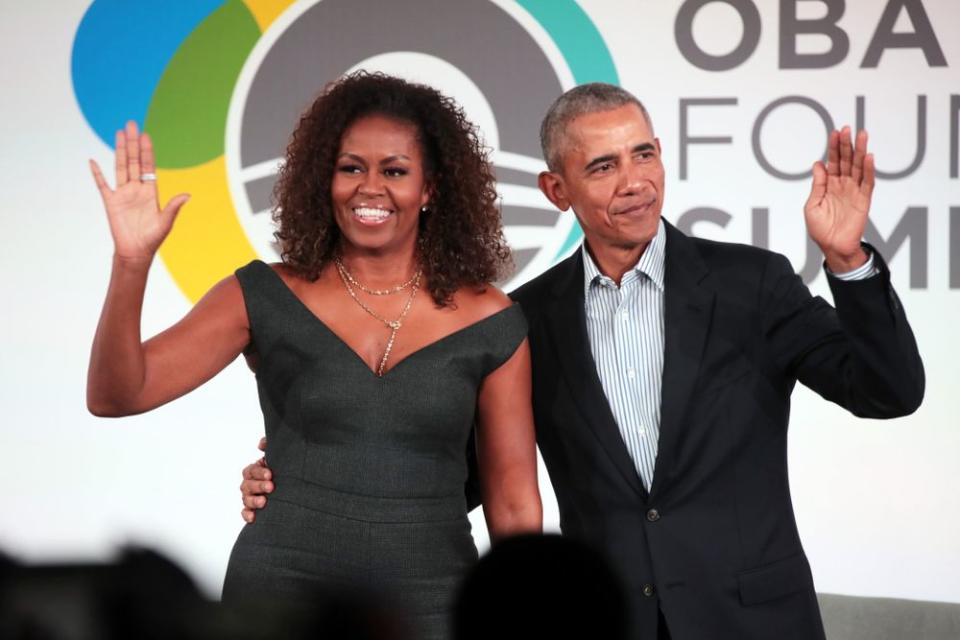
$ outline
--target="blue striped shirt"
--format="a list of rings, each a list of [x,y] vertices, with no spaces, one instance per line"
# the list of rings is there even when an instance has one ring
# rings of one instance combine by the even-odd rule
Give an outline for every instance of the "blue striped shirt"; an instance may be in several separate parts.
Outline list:
[[[611,278],[602,274],[584,244],[581,248],[584,266],[584,292],[587,332],[599,379],[624,442],[645,488],[649,491],[652,483],[660,429],[661,393],[664,356],[664,317],[665,227],[661,219],[657,232],[635,265],[623,275],[619,288]],[[868,251],[868,262],[851,272],[830,275],[842,280],[860,280],[876,274],[873,255]]]
[[[613,280],[601,273],[584,245],[583,251],[586,323],[589,342],[601,384],[620,432],[645,487],[649,491],[652,481],[660,428],[660,413],[664,344],[664,307],[665,229],[661,220],[657,232],[634,267],[624,274],[619,287]]]

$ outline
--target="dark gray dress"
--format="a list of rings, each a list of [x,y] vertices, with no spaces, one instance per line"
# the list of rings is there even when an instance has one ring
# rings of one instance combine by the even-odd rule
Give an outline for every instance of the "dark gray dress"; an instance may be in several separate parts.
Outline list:
[[[274,474],[275,490],[253,524],[244,526],[230,556],[223,592],[224,601],[273,597],[298,600],[320,587],[366,587],[394,595],[413,618],[419,638],[445,638],[451,601],[460,578],[477,557],[467,517],[464,488],[467,472],[465,453],[482,379],[513,355],[526,334],[526,322],[517,304],[430,344],[406,357],[381,377],[377,377],[363,360],[304,305],[269,266],[256,260],[235,272],[242,288],[258,363],[256,376],[268,443],[267,460]]]

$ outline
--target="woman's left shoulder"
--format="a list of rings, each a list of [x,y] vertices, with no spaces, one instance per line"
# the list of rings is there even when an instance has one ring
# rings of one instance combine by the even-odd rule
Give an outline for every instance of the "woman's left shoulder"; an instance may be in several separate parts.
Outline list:
[[[471,324],[481,324],[485,325],[484,336],[488,369],[486,375],[498,369],[509,360],[526,338],[528,329],[525,319],[519,307],[500,289],[488,284],[484,289],[469,292],[461,308],[467,312],[466,316]]]
[[[515,303],[500,289],[492,285],[486,285],[481,288],[462,289],[457,292],[454,302],[463,313],[475,321],[493,315],[510,307]]]

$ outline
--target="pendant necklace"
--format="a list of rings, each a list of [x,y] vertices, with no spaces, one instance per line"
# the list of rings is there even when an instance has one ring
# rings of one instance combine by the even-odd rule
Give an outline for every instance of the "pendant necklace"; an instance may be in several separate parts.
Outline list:
[[[414,299],[419,289],[422,273],[422,268],[417,270],[411,279],[404,283],[384,290],[370,289],[364,286],[353,277],[339,258],[334,258],[335,265],[348,293],[355,302],[368,314],[385,325],[391,332],[383,355],[381,359],[376,373],[377,377],[382,377],[397,334],[412,305]],[[380,296],[398,293],[409,287],[411,290],[408,298],[399,316],[394,320],[388,320],[365,304],[356,293],[354,287],[368,294]]]

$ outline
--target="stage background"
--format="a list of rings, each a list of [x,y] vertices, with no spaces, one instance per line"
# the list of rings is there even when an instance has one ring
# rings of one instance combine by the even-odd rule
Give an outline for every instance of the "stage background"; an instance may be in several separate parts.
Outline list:
[[[808,254],[801,212],[809,182],[786,174],[803,174],[824,149],[826,113],[835,124],[855,123],[860,102],[880,169],[886,173],[875,191],[870,237],[883,248],[927,365],[927,398],[916,415],[893,421],[857,420],[802,388],[797,389],[791,423],[790,468],[795,509],[818,591],[960,602],[960,438],[957,318],[960,311],[960,193],[957,162],[960,112],[960,5],[949,0],[840,2],[743,0],[725,2],[587,1],[408,2],[389,10],[374,2],[335,0],[289,4],[262,0],[151,3],[60,1],[52,3],[4,3],[0,11],[0,238],[0,335],[0,447],[6,498],[0,508],[0,550],[26,561],[108,557],[127,541],[158,547],[183,564],[211,595],[218,594],[229,551],[241,524],[238,484],[262,430],[253,376],[240,360],[191,395],[144,416],[109,421],[89,416],[83,403],[87,357],[109,273],[112,244],[98,197],[85,165],[88,157],[110,167],[109,132],[134,116],[157,137],[164,195],[187,189],[195,194],[151,274],[144,311],[145,337],[179,319],[208,285],[255,255],[272,260],[264,194],[297,109],[334,75],[350,68],[379,68],[434,84],[460,100],[494,149],[511,241],[523,268],[510,287],[530,277],[575,247],[578,236],[570,215],[557,217],[533,188],[540,161],[535,146],[536,120],[560,89],[593,79],[618,82],[645,100],[661,140],[667,173],[665,217],[704,237],[766,245],[788,256],[818,294],[829,295]],[[547,528],[557,529],[556,503],[546,477],[541,476]],[[479,546],[488,545],[479,511],[472,517]]]

